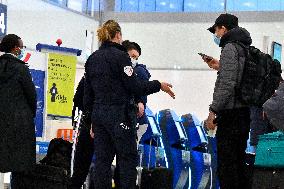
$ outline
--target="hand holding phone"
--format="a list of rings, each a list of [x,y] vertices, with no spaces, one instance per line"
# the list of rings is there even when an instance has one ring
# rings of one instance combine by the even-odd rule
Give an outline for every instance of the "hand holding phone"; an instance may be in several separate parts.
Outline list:
[[[219,70],[219,67],[220,65],[218,60],[213,58],[213,57],[207,55],[202,53],[198,53],[202,58],[203,59],[205,63],[207,63],[209,67],[215,70]]]
[[[208,62],[212,60],[214,58],[212,57],[202,53],[198,53],[202,58],[205,62]]]

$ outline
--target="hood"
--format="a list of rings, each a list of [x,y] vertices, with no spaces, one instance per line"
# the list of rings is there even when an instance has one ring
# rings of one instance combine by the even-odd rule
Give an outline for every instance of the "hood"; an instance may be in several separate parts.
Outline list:
[[[148,78],[152,77],[151,76],[151,75],[146,66],[147,65],[141,64],[137,64],[134,69],[137,68],[135,69],[140,68],[141,68],[145,70],[145,74],[146,73]]]
[[[109,41],[105,41],[107,42],[103,42],[99,49],[102,49],[110,47],[114,47],[122,51],[127,52],[126,48],[123,46],[117,43]]]
[[[252,40],[249,32],[245,29],[240,27],[236,27],[226,33],[221,39],[220,44],[219,46],[223,48],[226,44],[233,42],[239,42],[245,45],[246,46],[250,46],[252,44]]]
[[[5,54],[1,56],[0,57],[0,83],[5,83],[5,82],[16,74],[17,74],[15,69],[12,68],[9,64],[19,63],[26,64],[20,60],[9,54]]]

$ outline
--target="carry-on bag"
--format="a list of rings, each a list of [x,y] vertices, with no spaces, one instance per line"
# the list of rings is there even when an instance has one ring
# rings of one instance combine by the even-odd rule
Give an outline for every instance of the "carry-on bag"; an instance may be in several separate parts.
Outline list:
[[[284,133],[279,131],[277,132],[276,132],[265,134],[259,137],[259,141],[256,152],[255,165],[257,167],[263,167],[270,168],[268,167],[275,168],[284,168]]]

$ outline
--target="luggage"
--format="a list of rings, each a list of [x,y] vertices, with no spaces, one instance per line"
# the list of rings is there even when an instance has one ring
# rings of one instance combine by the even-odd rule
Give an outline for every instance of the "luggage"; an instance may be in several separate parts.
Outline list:
[[[253,189],[284,189],[284,169],[270,168],[255,168],[254,173],[252,188]]]
[[[69,178],[67,170],[61,168],[45,165],[37,164],[31,171],[27,171],[23,173],[20,173],[12,174],[11,185],[13,189],[67,189],[69,182]]]
[[[152,152],[152,141],[154,137],[156,137],[156,141],[160,141],[160,136],[158,135],[159,136],[153,136],[153,137],[150,141],[148,160],[148,166],[143,168],[142,167],[142,157],[144,152],[143,148],[144,149],[142,145],[139,145],[140,159],[140,167],[138,167],[138,185],[140,189],[172,189],[173,187],[173,174],[172,170],[164,167],[156,167],[156,165],[160,165],[161,159],[165,158],[164,157],[164,150],[160,147],[159,146],[159,142],[157,142],[157,147],[154,147],[155,152],[154,154],[150,153]],[[155,155],[155,159],[154,166],[150,168],[151,161],[151,155]]]
[[[272,132],[274,133],[265,134],[261,136],[260,135],[259,141],[256,152],[255,166],[258,167],[264,167],[269,168],[267,167],[276,168],[284,168],[284,133],[282,132]]]
[[[171,189],[173,188],[173,184],[172,179],[173,181],[173,175],[172,171],[167,168],[159,167],[151,169],[148,170],[147,168],[146,168],[142,170],[141,189]]]

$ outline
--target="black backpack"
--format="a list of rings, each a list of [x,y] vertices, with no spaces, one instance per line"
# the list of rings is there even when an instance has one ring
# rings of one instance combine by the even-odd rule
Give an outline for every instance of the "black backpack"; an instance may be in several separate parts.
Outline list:
[[[70,173],[71,161],[72,145],[73,144],[68,141],[64,140],[61,138],[56,138],[51,140],[49,146],[48,145],[47,155],[39,162],[42,163],[42,164],[51,166],[63,168],[69,172],[67,173]]]
[[[244,48],[246,57],[242,78],[240,82],[239,80],[239,85],[236,89],[236,94],[239,99],[244,103],[248,105],[258,106],[260,107],[273,95],[275,91],[278,87],[281,80],[281,75],[282,71],[280,62],[278,60],[274,59],[268,54],[263,53],[258,49],[252,46],[246,47],[240,43],[234,43],[239,53],[239,48]]]

